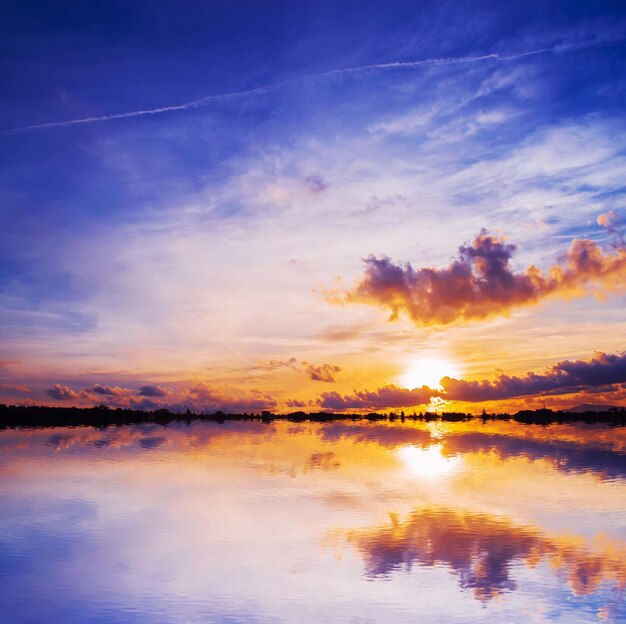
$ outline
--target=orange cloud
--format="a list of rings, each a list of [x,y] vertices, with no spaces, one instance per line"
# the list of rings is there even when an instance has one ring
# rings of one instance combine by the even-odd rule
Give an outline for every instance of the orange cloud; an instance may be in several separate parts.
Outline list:
[[[342,369],[338,366],[329,364],[315,365],[309,363],[305,361],[301,362],[305,368],[305,371],[311,380],[330,383],[335,382],[335,377]]]
[[[506,315],[514,308],[535,304],[550,296],[581,296],[594,286],[604,289],[621,288],[626,272],[626,246],[620,242],[612,253],[605,253],[593,240],[575,239],[564,256],[544,273],[533,264],[519,274],[510,268],[510,261],[516,249],[515,245],[505,243],[504,239],[490,235],[484,228],[471,244],[459,246],[459,256],[447,267],[414,269],[410,263],[403,265],[395,264],[390,258],[370,256],[364,260],[366,267],[363,277],[353,289],[343,293],[329,292],[328,299],[334,303],[362,303],[380,306],[391,311],[390,320],[395,320],[403,312],[418,326],[443,325],[461,321],[481,320],[498,315]]]

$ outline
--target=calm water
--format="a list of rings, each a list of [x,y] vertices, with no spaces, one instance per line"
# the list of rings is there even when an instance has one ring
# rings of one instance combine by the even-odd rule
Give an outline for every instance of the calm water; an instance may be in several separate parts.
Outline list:
[[[0,621],[10,623],[133,623],[290,622],[412,623],[479,622],[626,622],[626,429],[575,425],[536,427],[511,423],[371,424],[364,422],[295,425],[287,422],[114,427],[104,430],[85,428],[0,432]]]

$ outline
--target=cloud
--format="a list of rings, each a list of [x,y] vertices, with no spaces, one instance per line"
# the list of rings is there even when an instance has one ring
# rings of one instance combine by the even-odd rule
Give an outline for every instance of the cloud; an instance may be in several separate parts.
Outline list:
[[[48,395],[57,400],[69,400],[78,401],[81,405],[85,401],[99,404],[102,403],[112,407],[127,409],[148,410],[152,410],[165,407],[165,405],[157,400],[146,396],[155,397],[163,396],[158,394],[148,395],[136,394],[136,391],[129,388],[114,386],[103,385],[96,383],[90,388],[82,390],[78,392],[66,386],[55,384],[53,388],[46,390]]]
[[[154,385],[145,385],[140,387],[137,393],[139,396],[150,397],[162,397],[166,396],[171,392],[166,388],[161,387]]]
[[[286,360],[272,359],[265,363],[258,365],[252,367],[252,370],[273,370],[283,368],[288,368],[298,372],[303,372],[311,379],[315,381],[327,382],[331,383],[335,381],[336,374],[343,370],[339,366],[325,363],[320,365],[312,364],[306,361],[299,362],[294,356]]]
[[[608,39],[604,41],[593,41],[572,43],[507,54],[489,53],[481,55],[454,57],[443,57],[362,65],[354,67],[336,69],[303,76],[272,85],[265,85],[247,90],[206,96],[198,99],[178,104],[124,112],[30,125],[1,131],[0,135],[6,135],[50,128],[57,128],[96,123],[195,109],[217,103],[260,95],[265,95],[280,91],[317,84],[323,79],[336,79],[343,76],[360,75],[368,76],[374,71],[403,70],[432,66],[460,65],[489,62],[505,63],[529,57],[554,53],[560,53],[587,48],[597,47],[612,40]]]
[[[597,223],[601,226],[606,228],[610,228],[620,223],[619,216],[612,210],[608,212],[601,214],[597,217]]]
[[[384,386],[374,391],[355,391],[350,395],[342,395],[337,392],[326,392],[321,394],[317,401],[321,408],[336,411],[352,409],[383,409],[416,407],[437,400],[471,402],[498,401],[524,396],[584,393],[615,393],[626,387],[626,352],[619,354],[609,354],[598,352],[589,360],[562,361],[555,364],[544,374],[530,372],[523,376],[509,376],[501,373],[495,380],[469,381],[445,377],[440,380],[441,390],[434,389],[424,386],[412,390],[391,385]]]
[[[431,396],[438,394],[433,390],[426,387],[411,389],[401,388],[394,385],[388,385],[373,391],[356,391],[351,395],[341,395],[337,392],[327,392],[321,394],[318,403],[322,408],[340,411],[350,409],[380,409],[400,407],[412,407],[428,403]]]
[[[306,177],[304,181],[305,188],[312,194],[319,193],[327,189],[328,187],[326,183],[321,176],[317,175],[312,175]]]
[[[324,364],[317,366],[304,361],[302,363],[305,368],[305,371],[311,380],[330,383],[336,382],[335,376],[342,370],[339,366],[328,364]]]
[[[26,393],[30,393],[31,391],[30,387],[24,384],[0,384],[0,390],[8,392]]]
[[[226,413],[260,412],[266,410],[270,411],[276,409],[278,402],[270,395],[255,389],[251,390],[244,390],[225,386],[220,388],[212,387],[203,383],[199,383],[185,391],[185,398],[181,403],[171,406],[174,409],[191,409],[195,411],[208,412],[222,411]]]
[[[626,246],[626,241],[619,227],[623,223],[618,215],[615,211],[611,210],[606,213],[600,214],[597,218],[597,223],[608,230],[608,232],[615,236],[616,247],[622,247]]]
[[[303,408],[307,406],[307,402],[302,400],[294,399],[290,399],[285,402],[285,406],[292,408]]]
[[[289,368],[294,370],[298,370],[298,363],[296,357],[292,357],[286,360],[270,359],[267,365],[262,365],[261,368],[266,369]]]
[[[0,368],[7,368],[20,365],[20,361],[14,360],[0,359]]]
[[[76,392],[69,388],[69,387],[58,384],[54,384],[53,388],[46,389],[45,392],[52,398],[56,400],[65,400],[76,399],[80,396]]]
[[[528,395],[547,394],[562,394],[576,392],[594,387],[605,387],[626,382],[626,352],[619,354],[607,354],[598,352],[591,360],[562,361],[554,365],[544,374],[529,373],[521,377],[501,375],[494,381],[467,381],[444,377],[440,382],[443,389],[442,395],[445,399],[473,402],[499,400]]]
[[[575,239],[566,253],[544,273],[533,264],[521,273],[514,272],[509,263],[517,247],[489,233],[484,228],[471,244],[460,246],[458,258],[445,268],[422,268],[415,270],[410,263],[403,265],[394,264],[390,258],[370,256],[364,260],[366,269],[361,281],[351,290],[343,293],[327,292],[327,299],[333,303],[362,303],[380,306],[390,311],[392,321],[404,312],[417,326],[444,325],[462,321],[482,320],[497,315],[505,315],[515,308],[535,304],[549,296],[582,296],[592,286],[604,289],[621,288],[626,274],[626,246],[618,245],[613,253],[605,253],[593,240]]]
[[[118,387],[102,386],[100,384],[96,384],[92,387],[91,392],[101,395],[108,396],[118,396],[130,392],[129,390],[122,388]]]

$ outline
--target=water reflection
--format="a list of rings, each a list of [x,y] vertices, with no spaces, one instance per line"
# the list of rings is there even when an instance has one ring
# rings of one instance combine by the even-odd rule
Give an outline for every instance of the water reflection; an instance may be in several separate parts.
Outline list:
[[[551,539],[546,537],[536,528],[515,525],[507,518],[478,513],[440,508],[415,509],[405,521],[391,513],[387,524],[360,531],[349,531],[346,536],[348,541],[356,546],[364,559],[367,577],[387,576],[398,570],[410,571],[413,565],[430,567],[447,566],[457,574],[461,588],[469,588],[478,600],[489,600],[505,591],[513,591],[517,586],[511,576],[514,565],[523,564],[533,569],[543,560],[547,560],[552,568],[563,572],[574,594],[591,594],[604,582],[612,582],[622,590],[626,585],[626,545],[617,549],[600,541],[599,550],[593,552],[572,538]]]
[[[411,473],[419,477],[432,478],[440,477],[450,473],[460,468],[461,459],[457,456],[444,456],[442,453],[443,444],[428,445],[430,446],[420,447],[412,445],[403,446],[398,449],[398,454],[407,466]]]
[[[518,423],[370,423],[365,421],[320,423],[241,422],[119,426],[104,429],[68,428],[0,432],[0,601],[4,607],[0,619],[12,624],[77,622],[158,624],[174,622],[553,622],[626,621],[624,590],[626,583],[626,430],[588,425],[525,426]]]

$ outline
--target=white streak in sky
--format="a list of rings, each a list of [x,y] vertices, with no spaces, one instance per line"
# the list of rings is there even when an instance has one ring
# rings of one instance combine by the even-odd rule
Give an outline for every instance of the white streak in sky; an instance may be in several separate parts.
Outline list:
[[[249,364],[252,365],[253,363],[228,343],[220,336],[215,332],[213,332],[215,336],[220,342],[234,353],[243,360]]]
[[[481,63],[486,61],[507,62],[538,55],[596,47],[617,42],[614,40],[607,41],[567,44],[506,55],[493,53],[477,56],[435,58],[411,61],[401,61],[364,65],[351,68],[336,69],[291,79],[274,85],[267,85],[252,89],[222,94],[211,95],[184,103],[154,108],[54,122],[32,125],[0,131],[0,135],[8,135],[44,129],[95,123],[191,109],[229,100],[267,94],[303,85],[330,77],[351,75],[373,71],[381,71],[397,69],[411,69],[426,66],[441,66],[459,64]]]

